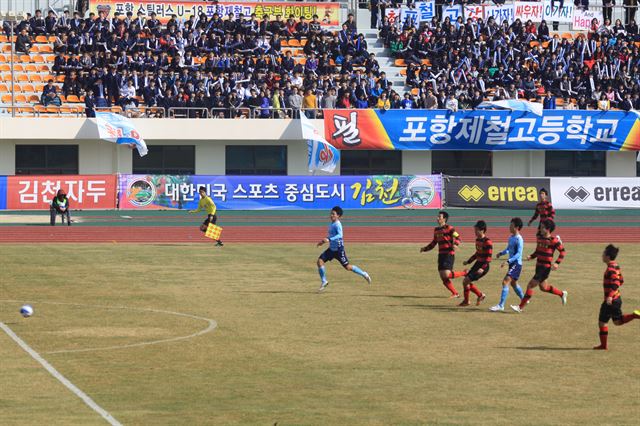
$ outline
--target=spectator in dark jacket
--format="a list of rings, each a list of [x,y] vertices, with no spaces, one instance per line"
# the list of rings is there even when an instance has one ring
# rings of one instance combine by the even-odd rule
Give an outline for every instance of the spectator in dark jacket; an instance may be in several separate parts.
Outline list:
[[[28,34],[26,28],[23,28],[18,36],[16,41],[15,48],[17,52],[22,52],[28,55],[30,50],[33,45],[31,38]]]

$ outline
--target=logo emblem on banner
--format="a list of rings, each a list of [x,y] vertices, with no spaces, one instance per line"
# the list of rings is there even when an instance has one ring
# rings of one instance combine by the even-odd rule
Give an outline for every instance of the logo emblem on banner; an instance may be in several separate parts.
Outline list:
[[[572,186],[565,192],[565,196],[573,202],[579,201],[583,202],[591,195],[585,188],[581,186],[577,188]]]
[[[471,186],[465,185],[459,190],[458,194],[463,200],[468,201],[472,200],[476,202],[480,200],[486,194],[481,188],[476,185]]]
[[[144,207],[149,205],[156,199],[156,190],[154,185],[146,179],[138,179],[130,182],[127,188],[127,192],[126,193],[128,201],[133,205],[137,207]]]
[[[432,202],[436,193],[436,189],[434,183],[428,178],[413,178],[407,185],[406,192],[407,197],[402,199],[402,203],[405,208],[412,208],[416,207],[423,208],[429,206]]]

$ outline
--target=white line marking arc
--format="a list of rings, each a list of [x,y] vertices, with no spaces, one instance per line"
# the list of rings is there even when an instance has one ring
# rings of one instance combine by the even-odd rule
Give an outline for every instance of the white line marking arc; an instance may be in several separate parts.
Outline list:
[[[36,361],[42,365],[49,373],[78,397],[88,406],[103,417],[111,426],[121,426],[123,425],[108,412],[101,407],[86,394],[67,379],[17,335],[4,323],[0,321],[0,328]]]
[[[207,327],[189,335],[144,342],[122,345],[93,348],[89,348],[62,350],[43,352],[45,354],[56,354],[85,352],[113,350],[154,345],[162,343],[174,342],[189,339],[211,332],[218,326],[215,320],[194,315],[177,312],[145,308],[138,308],[123,306],[118,306],[96,305],[62,302],[44,301],[34,301],[0,300],[0,303],[21,303],[42,304],[61,305],[105,309],[139,311],[178,316],[204,321],[208,323]]]

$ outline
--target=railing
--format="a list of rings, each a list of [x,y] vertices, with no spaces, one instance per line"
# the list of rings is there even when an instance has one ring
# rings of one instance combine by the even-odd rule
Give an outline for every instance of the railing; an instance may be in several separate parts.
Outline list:
[[[205,107],[171,107],[167,109],[168,118],[209,118],[209,110]]]

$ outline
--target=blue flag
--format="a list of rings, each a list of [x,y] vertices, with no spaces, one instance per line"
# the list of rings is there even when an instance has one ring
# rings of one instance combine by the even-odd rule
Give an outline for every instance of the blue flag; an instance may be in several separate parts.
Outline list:
[[[100,139],[119,144],[135,145],[138,152],[141,157],[146,155],[148,151],[145,141],[128,118],[111,112],[96,112],[96,116]]]
[[[319,170],[331,173],[334,171],[340,158],[340,151],[327,142],[324,137],[320,134],[309,119],[302,113],[300,117],[303,137],[307,141],[308,147],[308,168],[310,173]]]

